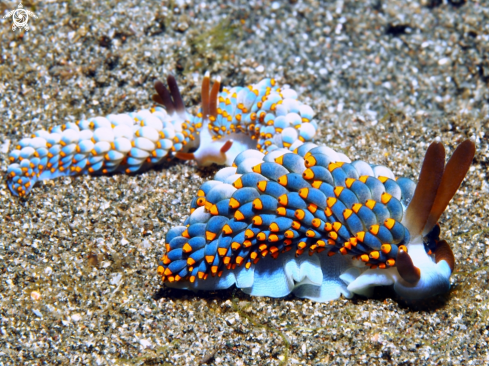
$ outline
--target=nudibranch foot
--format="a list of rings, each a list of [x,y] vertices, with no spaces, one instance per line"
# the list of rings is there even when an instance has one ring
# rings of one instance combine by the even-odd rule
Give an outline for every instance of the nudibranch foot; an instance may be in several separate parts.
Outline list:
[[[418,184],[406,178],[396,178],[390,169],[357,161],[352,162],[344,155],[324,146],[300,142],[289,148],[278,148],[264,154],[253,149],[237,154],[232,167],[219,170],[214,179],[203,184],[191,204],[191,213],[184,226],[170,230],[166,238],[166,252],[159,263],[158,272],[167,286],[179,288],[213,290],[226,288],[234,284],[248,294],[259,296],[281,297],[293,293],[297,296],[318,301],[327,301],[343,296],[349,298],[356,294],[370,296],[374,286],[392,286],[402,298],[414,301],[449,291],[449,279],[454,267],[454,256],[448,244],[439,238],[440,230],[437,221],[463,180],[475,153],[474,143],[468,139],[459,146],[445,168],[445,155],[442,143],[434,142],[426,153]]]

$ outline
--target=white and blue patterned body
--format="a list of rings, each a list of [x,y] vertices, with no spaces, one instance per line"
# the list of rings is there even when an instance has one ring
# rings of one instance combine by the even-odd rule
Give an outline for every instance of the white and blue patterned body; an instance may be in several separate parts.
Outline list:
[[[159,95],[153,98],[165,106],[123,114],[114,114],[103,117],[95,117],[54,127],[50,131],[38,130],[31,137],[20,140],[9,156],[11,163],[7,172],[7,184],[14,195],[26,196],[38,180],[52,179],[62,176],[85,174],[103,174],[121,172],[129,174],[144,170],[174,156],[184,159],[195,159],[200,165],[219,164],[231,164],[237,154],[249,148],[268,151],[291,144],[295,140],[311,141],[317,128],[311,108],[296,100],[297,94],[291,89],[280,90],[272,79],[265,79],[258,84],[243,88],[237,87],[218,93],[219,81],[214,84],[213,90],[209,91],[209,75],[206,74],[203,85],[203,104],[197,115],[191,115],[185,109],[174,78],[170,76],[168,80],[170,92],[159,82],[155,85]]]
[[[319,301],[327,301],[343,296],[349,298],[356,294],[369,296],[375,286],[393,286],[397,293],[407,300],[416,301],[449,291],[449,280],[455,264],[449,245],[439,238],[440,228],[436,223],[464,177],[475,152],[474,143],[468,140],[459,146],[445,168],[444,149],[440,143],[433,143],[428,150],[418,185],[406,178],[396,178],[390,169],[359,161],[351,162],[346,156],[326,147],[298,141],[288,149],[277,149],[267,154],[248,149],[237,156],[232,167],[222,169],[214,179],[203,184],[191,204],[191,213],[184,226],[172,228],[166,236],[166,253],[160,261],[158,272],[168,286],[196,290],[224,289],[234,284],[250,295],[280,297],[293,293],[297,296]]]

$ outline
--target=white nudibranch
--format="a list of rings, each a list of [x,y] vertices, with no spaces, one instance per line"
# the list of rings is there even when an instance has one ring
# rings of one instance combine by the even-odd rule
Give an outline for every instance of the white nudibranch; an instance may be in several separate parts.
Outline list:
[[[152,99],[161,105],[148,110],[92,118],[51,128],[50,131],[38,130],[31,137],[20,140],[9,156],[11,163],[7,172],[7,184],[14,195],[26,196],[38,180],[52,179],[62,176],[86,174],[103,174],[121,172],[128,174],[143,171],[163,161],[174,157],[185,160],[194,159],[200,165],[220,164],[229,166],[238,154],[247,149],[256,149],[263,152],[269,152],[279,148],[291,146],[296,141],[310,141],[316,133],[317,125],[313,118],[313,109],[297,100],[297,93],[291,89],[278,87],[274,79],[264,79],[254,86],[225,88],[220,92],[220,78],[211,87],[209,73],[205,74],[202,85],[202,105],[196,116],[186,112],[175,78],[171,75],[167,78],[168,90],[160,80],[155,83],[156,94]]]

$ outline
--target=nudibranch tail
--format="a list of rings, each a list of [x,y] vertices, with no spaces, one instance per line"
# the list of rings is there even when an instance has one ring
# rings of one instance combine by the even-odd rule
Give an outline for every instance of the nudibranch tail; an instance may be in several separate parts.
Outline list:
[[[251,295],[279,297],[291,293],[318,301],[327,301],[341,296],[350,297],[355,293],[368,295],[373,286],[390,285],[406,300],[423,299],[449,290],[449,278],[456,262],[447,241],[439,240],[439,226],[435,225],[426,236],[421,235],[431,214],[438,215],[437,205],[447,204],[446,192],[455,191],[469,167],[475,150],[471,141],[464,143],[457,149],[448,166],[444,169],[445,150],[441,143],[434,142],[427,151],[417,186],[407,178],[396,179],[388,168],[359,161],[352,162],[344,155],[324,146],[301,142],[293,149],[276,149],[266,154],[253,150],[244,151],[235,158],[233,165],[218,172],[214,180],[203,183],[191,205],[191,214],[184,226],[171,229],[167,235],[166,253],[159,263],[158,272],[168,286],[191,289],[223,289],[235,284]],[[453,174],[455,182],[448,180]]]
[[[26,196],[37,181],[65,176],[84,174],[105,174],[119,172],[130,174],[146,169],[166,159],[171,158],[171,154],[192,146],[193,136],[189,133],[193,128],[194,117],[186,112],[174,77],[168,76],[169,92],[160,81],[154,84],[158,94],[154,99],[164,104],[167,109],[159,107],[122,114],[111,114],[105,117],[94,117],[53,127],[49,131],[37,130],[31,137],[20,140],[9,156],[11,163],[7,171],[7,184],[14,195]]]

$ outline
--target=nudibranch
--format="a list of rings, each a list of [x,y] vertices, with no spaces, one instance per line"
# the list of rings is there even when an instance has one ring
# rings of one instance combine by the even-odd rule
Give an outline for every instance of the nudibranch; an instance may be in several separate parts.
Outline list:
[[[35,132],[31,137],[20,140],[9,156],[11,163],[7,171],[7,185],[15,195],[26,196],[38,180],[81,174],[133,173],[143,171],[169,158],[194,159],[200,165],[219,164],[229,166],[219,171],[212,180],[204,183],[191,203],[190,215],[183,226],[173,228],[166,234],[166,251],[158,265],[158,273],[167,286],[195,290],[218,290],[235,285],[251,295],[281,297],[293,292],[296,296],[325,302],[343,296],[350,298],[355,294],[370,295],[373,287],[393,285],[396,292],[405,299],[415,301],[448,291],[455,260],[449,244],[440,238],[439,218],[462,182],[475,154],[475,145],[470,139],[459,145],[445,167],[445,151],[441,142],[435,142],[428,148],[417,184],[407,178],[396,178],[388,167],[350,160],[347,156],[328,147],[311,143],[318,127],[311,107],[298,101],[294,89],[278,87],[274,79],[267,79],[246,87],[221,88],[218,78],[211,87],[210,76],[207,72],[202,83],[201,107],[195,115],[187,113],[174,76],[167,77],[168,88],[160,81],[156,81],[153,100],[160,105],[148,110],[90,118]]]
[[[183,226],[174,227],[166,234],[166,252],[159,263],[158,272],[167,286],[195,290],[212,290],[228,288],[234,284],[248,294],[259,296],[282,297],[290,293],[317,301],[326,301],[357,294],[369,296],[374,286],[393,286],[398,295],[408,301],[422,300],[448,291],[455,262],[454,256],[447,242],[440,239],[439,219],[467,173],[475,153],[475,145],[470,139],[460,143],[445,167],[445,149],[440,142],[432,143],[426,153],[417,185],[408,178],[396,178],[389,168],[351,160],[328,147],[297,140],[291,146],[266,152],[247,150],[237,155],[232,166],[219,170],[213,180],[204,183],[191,203],[190,215]]]
[[[14,195],[26,196],[37,181],[66,176],[85,174],[132,173],[143,171],[163,161],[174,157],[182,159],[195,159],[199,165],[219,164],[230,165],[238,154],[248,148],[264,152],[291,146],[294,141],[311,141],[316,132],[317,125],[313,118],[313,109],[297,100],[297,92],[287,87],[279,88],[274,79],[267,78],[254,85],[220,89],[220,78],[211,87],[210,76],[207,72],[202,83],[202,101],[200,109],[196,115],[187,113],[174,76],[167,77],[168,89],[159,80],[155,84],[156,94],[152,99],[163,106],[122,114],[111,114],[105,117],[100,116],[52,127],[50,131],[38,130],[28,138],[21,139],[9,156],[10,162],[7,172],[7,184]]]

